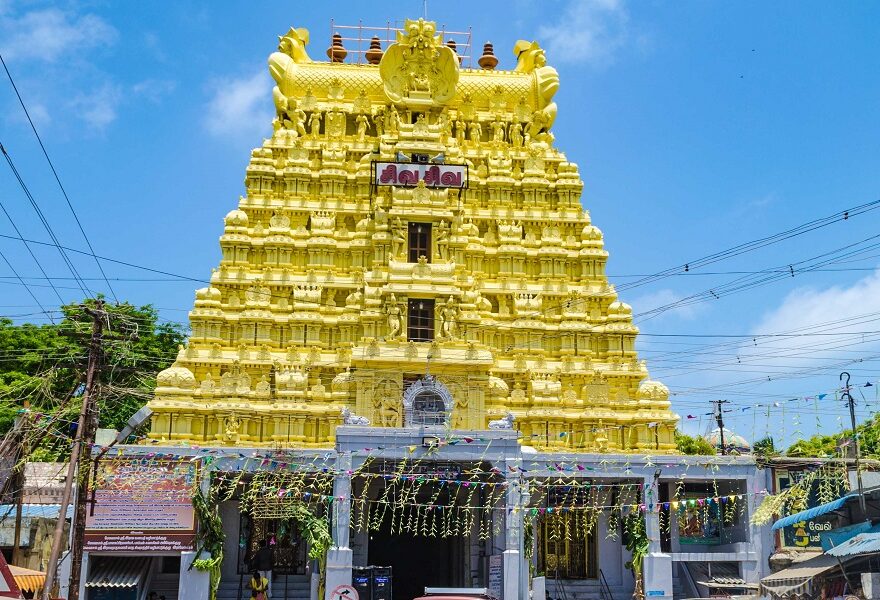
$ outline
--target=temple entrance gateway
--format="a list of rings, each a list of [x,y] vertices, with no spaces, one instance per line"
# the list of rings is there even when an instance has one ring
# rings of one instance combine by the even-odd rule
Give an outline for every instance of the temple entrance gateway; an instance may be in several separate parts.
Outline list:
[[[307,545],[302,539],[296,520],[290,517],[282,518],[255,518],[246,513],[242,513],[240,518],[239,537],[238,570],[240,574],[252,573],[254,558],[262,547],[267,544],[272,551],[273,574],[305,574],[307,561],[306,553]]]
[[[598,574],[597,547],[595,527],[584,527],[574,512],[545,515],[539,520],[538,570],[553,579],[596,579]]]
[[[411,600],[423,594],[425,586],[442,587],[458,587],[466,585],[464,579],[464,570],[461,564],[467,540],[463,538],[435,538],[392,533],[387,523],[381,530],[370,533],[368,552],[369,565],[391,566],[393,581],[393,600]]]
[[[484,587],[488,585],[486,557],[504,542],[504,499],[508,488],[496,469],[488,462],[396,461],[378,463],[353,479],[353,494],[359,499],[352,503],[351,534],[356,557],[355,566],[391,567],[393,600],[408,600],[423,595],[425,587]]]

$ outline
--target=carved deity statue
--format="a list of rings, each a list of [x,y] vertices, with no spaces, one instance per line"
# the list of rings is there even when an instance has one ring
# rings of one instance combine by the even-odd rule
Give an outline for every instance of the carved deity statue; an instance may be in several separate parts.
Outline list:
[[[491,125],[493,142],[504,142],[505,136],[505,127],[503,122],[499,121],[494,121]]]
[[[600,420],[597,427],[594,429],[595,435],[594,439],[598,450],[602,453],[608,449],[608,443],[607,430],[604,425],[602,420]]]
[[[386,118],[386,114],[384,106],[377,109],[373,115],[373,122],[376,132],[376,136],[380,138],[383,136],[385,128]]]
[[[400,258],[404,249],[406,246],[406,229],[403,225],[399,217],[397,217],[394,222],[392,233],[392,241],[391,258],[396,259]]]
[[[472,121],[469,125],[469,136],[470,140],[475,142],[481,140],[482,134],[482,127],[479,121]]]
[[[390,379],[384,379],[378,383],[373,391],[372,406],[381,426],[390,427],[398,426],[400,419],[401,391],[397,382]]]
[[[322,115],[321,111],[313,111],[309,117],[308,123],[310,130],[310,134],[313,138],[317,138],[320,133],[320,129],[321,125]]]
[[[358,141],[363,142],[366,136],[368,125],[368,118],[363,114],[359,114],[356,118],[357,133],[357,137]]]
[[[332,111],[327,114],[325,121],[325,132],[328,137],[333,138],[340,138],[346,134],[346,115],[339,111]]]
[[[422,19],[405,21],[403,28],[397,32],[396,42],[387,48],[379,64],[379,70],[386,95],[394,102],[405,102],[410,99],[443,104],[454,97],[459,75],[459,65],[455,51],[442,43],[441,36],[436,35],[436,24]]]
[[[386,341],[393,340],[400,336],[402,327],[402,311],[396,299],[396,297],[392,292],[386,303],[385,311],[387,315],[387,324],[388,332],[385,338]]]
[[[238,443],[240,437],[239,430],[241,425],[241,421],[234,413],[225,417],[224,428],[224,441],[233,444]]]
[[[429,133],[429,129],[427,121],[424,114],[420,113],[417,118],[416,122],[413,126],[413,133],[417,135],[426,135]]]
[[[524,140],[523,132],[523,128],[522,124],[518,122],[514,122],[510,127],[509,136],[510,143],[515,147],[519,148],[523,146]]]
[[[458,144],[460,146],[464,143],[466,135],[466,125],[461,119],[457,119],[455,123],[455,137]]]
[[[437,228],[435,236],[435,240],[438,258],[443,261],[447,260],[448,256],[449,230],[449,224],[445,221],[441,221]]]
[[[448,114],[444,111],[439,116],[438,124],[441,135],[441,142],[447,142],[453,135],[453,121],[450,119]]]
[[[455,339],[457,331],[457,319],[459,311],[452,296],[450,296],[445,304],[440,311],[442,336],[447,339]]]
[[[298,136],[305,136],[306,132],[304,124],[306,120],[306,114],[302,109],[298,107],[297,102],[294,98],[287,98],[278,113],[278,119],[281,126],[293,132]]]
[[[401,121],[399,113],[396,108],[393,104],[390,109],[387,113],[386,120],[386,128],[389,133],[394,134],[398,133],[399,131]]]

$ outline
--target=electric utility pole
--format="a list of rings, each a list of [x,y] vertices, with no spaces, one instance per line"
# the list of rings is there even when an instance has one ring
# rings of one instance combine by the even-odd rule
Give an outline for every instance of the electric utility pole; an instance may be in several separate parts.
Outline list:
[[[59,515],[56,525],[51,552],[47,568],[46,579],[42,594],[42,600],[51,600],[52,591],[56,584],[58,563],[63,543],[67,511],[70,501],[74,481],[79,471],[79,479],[76,508],[71,525],[73,536],[71,544],[71,567],[68,599],[78,600],[85,520],[85,506],[87,478],[89,467],[89,450],[93,444],[97,420],[96,388],[99,378],[102,355],[102,341],[104,324],[107,314],[103,309],[104,302],[97,299],[95,310],[84,307],[85,312],[92,318],[92,332],[90,341],[85,388],[83,394],[82,405],[72,446]]]
[[[20,566],[21,558],[21,541],[23,510],[23,501],[26,478],[25,470],[29,454],[28,445],[28,430],[30,416],[28,412],[24,412],[18,419],[15,427],[17,452],[14,459],[13,494],[15,501],[15,520],[13,542],[12,564]],[[29,409],[29,403],[26,399],[24,403],[25,410]]]
[[[712,402],[715,407],[713,410],[719,430],[720,438],[721,452],[722,456],[727,454],[726,440],[725,440],[722,405],[729,401],[723,400],[713,400]]]
[[[851,424],[855,449],[855,464],[859,497],[860,508],[864,517],[866,514],[866,503],[863,491],[863,486],[860,465],[860,442],[856,424],[855,409],[855,402],[850,392],[850,375],[847,371],[840,374],[840,381],[846,380],[843,395],[847,401],[851,419]]]

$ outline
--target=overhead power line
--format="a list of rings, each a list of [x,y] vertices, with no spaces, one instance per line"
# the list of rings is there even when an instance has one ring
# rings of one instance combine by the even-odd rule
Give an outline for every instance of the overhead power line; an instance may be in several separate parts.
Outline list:
[[[5,146],[0,142],[0,151],[3,155],[14,176],[49,236],[50,236],[68,268],[75,279],[83,294],[90,297],[95,296],[82,279],[75,266],[67,254],[66,249],[62,246],[46,218],[15,165]]]
[[[11,215],[7,210],[2,202],[0,202],[0,208],[9,221],[17,235],[24,245],[30,255],[56,295],[56,296],[63,305],[64,301],[53,281],[48,276],[42,265],[34,253],[29,243],[24,238]],[[24,284],[23,278],[16,273],[15,277]]]
[[[7,265],[14,275],[18,277],[19,280],[34,301],[41,310],[50,320],[53,324],[55,323],[54,319],[49,311],[47,311],[37,298],[31,289],[18,274],[16,270],[12,264],[0,250],[0,257]]]
[[[29,113],[12,75],[2,56],[0,52],[0,60],[6,73],[12,87],[43,153],[56,181],[80,231],[99,270],[115,302],[120,303],[107,277],[101,264],[96,255],[89,239],[66,191],[61,181],[57,171],[50,157]]]
[[[724,260],[786,240],[801,235],[814,231],[840,221],[847,220],[855,216],[880,208],[880,199],[863,204],[837,212],[831,215],[810,221],[784,231],[744,243],[658,272],[654,274],[620,286],[617,291],[635,288],[678,273],[685,272]]]

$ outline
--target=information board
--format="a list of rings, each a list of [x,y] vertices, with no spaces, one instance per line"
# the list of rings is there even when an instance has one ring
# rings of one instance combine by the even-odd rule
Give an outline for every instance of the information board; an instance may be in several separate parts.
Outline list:
[[[95,479],[94,502],[88,502],[85,537],[85,550],[107,552],[177,552],[194,550],[195,540],[195,516],[191,498],[193,489],[197,482],[197,472],[194,463],[177,461],[147,462],[132,459],[105,461],[99,465]]]
[[[503,586],[503,555],[498,554],[489,556],[488,575],[488,590],[491,595],[496,598],[502,598]]]

